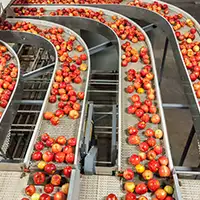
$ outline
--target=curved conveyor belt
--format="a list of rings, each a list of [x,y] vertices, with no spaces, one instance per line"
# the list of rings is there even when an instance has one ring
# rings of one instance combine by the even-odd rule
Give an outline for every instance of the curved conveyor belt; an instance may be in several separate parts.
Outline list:
[[[80,138],[82,133],[82,129],[86,106],[86,98],[82,101],[81,106],[82,107],[81,112],[80,118],[77,120],[73,120],[66,117],[60,120],[60,124],[57,126],[53,126],[47,121],[43,119],[43,113],[48,110],[49,111],[55,111],[56,108],[54,104],[49,103],[49,97],[53,83],[55,78],[56,70],[60,69],[62,64],[58,57],[57,51],[52,43],[46,39],[38,35],[33,35],[33,34],[15,31],[0,31],[0,38],[7,36],[7,40],[10,40],[10,36],[14,36],[14,37],[18,43],[30,44],[30,41],[34,42],[35,46],[44,48],[49,47],[49,52],[54,53],[55,59],[55,64],[53,72],[47,92],[45,97],[44,102],[33,133],[24,161],[25,162],[21,164],[27,167],[34,167],[37,163],[30,161],[33,150],[34,145],[40,135],[45,132],[48,132],[51,137],[56,137],[65,134],[66,138],[75,137],[77,138],[77,145],[75,151],[75,159],[74,163],[79,161],[79,148]],[[85,62],[88,70],[81,72],[82,80],[83,80],[82,84],[72,84],[76,91],[82,91],[87,94],[88,85],[90,70],[90,58],[88,49],[86,45],[79,35],[70,29],[60,25],[53,23],[45,21],[29,19],[9,19],[9,23],[13,24],[20,21],[29,22],[38,27],[39,29],[43,30],[54,27],[61,28],[65,31],[62,34],[64,39],[68,39],[72,35],[76,37],[75,45],[82,45],[85,50],[81,53],[86,53],[87,58],[88,58]],[[21,192],[29,180],[29,175],[24,177],[24,178],[20,180],[21,172],[18,173],[2,171],[0,177],[0,181],[3,182],[11,179],[13,180],[11,185],[15,188],[12,190],[17,192],[13,195],[12,193],[10,194],[4,192],[4,188],[2,188],[0,192],[0,196],[7,199],[16,199],[24,196],[25,195]],[[71,56],[78,55],[81,54],[73,50],[68,54]],[[57,164],[57,169],[62,168],[66,164]],[[3,170],[4,164],[1,165],[1,170]],[[5,187],[8,187],[8,184],[5,184]]]

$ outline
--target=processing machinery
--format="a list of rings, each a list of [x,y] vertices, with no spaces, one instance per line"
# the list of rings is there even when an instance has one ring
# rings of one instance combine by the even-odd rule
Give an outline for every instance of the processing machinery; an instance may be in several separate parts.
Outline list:
[[[200,108],[199,104],[200,92],[199,74],[200,60],[199,23],[189,14],[175,6],[159,1],[144,0],[122,1],[81,1],[50,0],[46,1],[34,0],[15,0],[3,5],[1,11],[0,44],[6,48],[10,57],[7,65],[11,74],[14,62],[16,75],[12,77],[13,86],[12,90],[2,84],[3,92],[11,90],[6,106],[1,101],[1,129],[0,142],[1,146],[0,179],[2,186],[0,190],[0,199],[11,199],[33,198],[26,195],[24,189],[35,182],[35,173],[41,173],[46,166],[42,167],[41,161],[50,162],[44,156],[51,148],[55,155],[61,151],[53,149],[54,143],[62,145],[68,144],[74,152],[66,153],[65,161],[55,156],[56,175],[61,179],[52,192],[51,197],[59,191],[64,181],[69,185],[64,199],[73,200],[104,200],[108,194],[112,193],[116,195],[118,199],[125,199],[127,190],[124,172],[133,168],[135,175],[134,182],[136,186],[143,182],[147,183],[147,179],[137,171],[133,159],[140,151],[140,164],[149,169],[148,164],[152,160],[158,160],[162,155],[168,158],[167,169],[170,168],[170,175],[164,175],[156,170],[153,177],[160,180],[161,185],[172,185],[174,189],[173,198],[169,195],[171,199],[200,199],[198,174],[200,173],[199,168],[187,168],[182,166],[195,132],[198,144],[200,139]],[[163,108],[168,107],[185,107],[177,104],[163,104],[161,99],[160,88],[169,41],[179,71],[182,85],[188,101],[186,108],[190,110],[192,116],[193,126],[180,162],[180,166],[174,166],[171,154],[166,123]],[[155,42],[154,32],[158,29],[162,30],[165,36],[163,40],[165,44],[160,71],[158,76],[153,47]],[[45,172],[46,179],[41,183],[36,184],[36,194],[44,194],[44,185],[50,182],[55,174]],[[141,144],[147,141],[149,130],[153,132],[151,136],[156,142],[157,150],[150,142],[146,151]],[[135,189],[138,198],[143,195],[148,199],[152,199],[157,194],[149,190],[143,194]],[[71,175],[67,177],[62,171],[67,166],[71,168]],[[39,153],[36,146],[42,139],[43,143]],[[67,142],[58,141],[60,136],[67,138]],[[44,138],[46,133],[52,141]],[[7,53],[2,49],[3,57]],[[166,169],[161,160],[160,165]],[[8,77],[1,75],[3,80]]]

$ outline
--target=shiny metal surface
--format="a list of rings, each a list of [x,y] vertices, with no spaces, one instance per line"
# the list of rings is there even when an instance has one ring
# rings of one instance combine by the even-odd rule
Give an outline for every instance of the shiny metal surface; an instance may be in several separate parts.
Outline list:
[[[40,17],[39,19],[45,20],[57,23],[57,24],[61,24],[65,26],[69,27],[72,29],[76,28],[93,32],[98,33],[109,39],[112,44],[116,46],[116,49],[119,55],[119,61],[118,59],[119,67],[119,77],[121,77],[121,62],[120,60],[121,56],[121,52],[120,41],[119,39],[113,30],[109,27],[105,25],[104,24],[91,19],[86,18],[74,17],[64,17],[66,16],[58,17],[53,17],[48,16],[44,17]],[[121,115],[118,115],[118,121],[119,125],[118,125],[120,128],[121,124]],[[118,141],[120,141],[121,135],[120,129],[119,127],[118,135]],[[118,151],[121,152],[120,150],[121,148],[121,142],[118,142]],[[119,84],[119,95],[122,90],[121,83],[119,83]],[[121,157],[119,153],[118,156],[118,163],[121,163]],[[118,101],[120,105],[121,103],[121,95],[120,95],[118,97]],[[77,159],[79,154],[77,149],[76,153]],[[119,105],[119,111],[120,113],[121,108]],[[77,164],[79,163],[75,161],[76,165]],[[100,91],[95,91],[98,92]]]
[[[21,94],[20,92],[23,86],[22,82],[20,78],[21,77],[20,64],[18,57],[14,50],[5,42],[1,40],[0,39],[0,43],[7,47],[8,50],[12,57],[11,60],[12,58],[11,62],[15,64],[18,69],[18,74],[16,78],[16,84],[14,90],[13,90],[7,105],[5,109],[2,110],[2,115],[0,119],[0,148],[1,148],[5,140],[5,139],[9,132],[10,126],[15,116],[16,112],[16,111],[18,108],[18,106],[15,101],[21,99]],[[0,37],[1,39],[1,35]]]
[[[35,46],[44,48],[48,50],[50,56],[56,57],[56,51],[54,51],[54,48],[52,44],[47,40],[37,35],[34,35],[30,33],[22,32],[4,31],[0,31],[0,38],[5,38],[6,41],[9,42],[13,43],[17,41],[19,43],[28,45],[32,45],[34,41]],[[12,119],[11,123],[8,126],[8,123],[5,129],[4,127],[4,134],[6,134],[5,130],[8,128],[13,135],[13,131],[16,132],[23,131],[19,129],[13,129],[13,119],[14,119],[20,105],[25,100],[21,100],[22,95],[26,95],[23,93],[24,89],[22,87],[24,83],[24,80],[22,76],[21,76],[19,80],[21,86],[17,89],[17,91],[16,95],[18,95],[17,98],[15,96],[11,103],[15,106],[11,109],[10,113],[12,111],[13,116],[7,119],[7,121]],[[20,163],[16,164],[14,161],[5,163],[7,162],[4,160],[0,165],[0,169],[3,170],[8,170],[8,168],[11,168],[19,171],[20,169],[21,171],[20,166],[22,166],[22,163]],[[34,105],[32,104],[34,103],[29,101],[29,104]],[[20,122],[21,117],[20,115],[19,120]],[[5,140],[0,141],[3,143],[4,141]],[[28,84],[27,81],[26,84]],[[12,128],[11,126],[12,124]]]
[[[53,81],[54,81],[55,73],[59,66],[58,58],[56,52],[56,60],[52,78],[51,77],[50,85],[46,93],[46,94],[43,105],[41,109],[39,117],[32,136],[31,141],[28,148],[24,162],[25,165],[28,166],[30,161],[33,148],[35,142],[36,142],[38,135],[42,133],[43,132],[49,132],[52,136],[65,135],[68,137],[76,137],[77,135],[77,144],[75,152],[75,165],[78,161],[78,158],[79,146],[82,128],[84,117],[85,108],[86,100],[84,98],[82,105],[82,110],[81,114],[80,119],[74,121],[69,119],[65,118],[65,120],[61,121],[60,126],[63,126],[58,129],[57,127],[49,125],[47,121],[43,120],[43,114],[46,109],[50,110],[54,109],[53,108],[52,104],[48,103],[48,99]],[[85,82],[85,84],[82,84],[85,94],[87,94],[88,85],[90,68],[90,63],[89,52],[87,47],[84,41],[73,31],[63,26],[50,22],[40,20],[32,19],[9,19],[9,22],[14,23],[18,21],[27,21],[27,20],[32,23],[37,25],[39,27],[61,27],[64,29],[65,33],[65,37],[69,36],[71,34],[75,35],[78,41],[78,42],[82,44],[85,50],[88,57],[88,62],[87,60],[88,68],[87,72],[82,73],[86,77],[83,79]],[[75,89],[81,90],[80,86],[78,86],[74,85]],[[68,132],[64,133],[63,130],[70,130],[70,132]],[[53,47],[55,51],[56,51],[54,47]]]

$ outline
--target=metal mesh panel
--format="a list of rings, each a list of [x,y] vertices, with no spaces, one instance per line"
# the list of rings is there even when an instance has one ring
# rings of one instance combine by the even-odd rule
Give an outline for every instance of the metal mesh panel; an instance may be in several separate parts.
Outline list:
[[[130,97],[133,95],[125,92],[125,88],[130,85],[133,82],[123,81],[126,80],[127,73],[126,72],[130,69],[134,69],[137,71],[141,70],[142,66],[140,62],[136,63],[132,63],[125,68],[122,68],[122,113],[123,111],[122,120],[122,127],[121,146],[121,165],[122,169],[126,169],[129,165],[130,168],[130,166],[127,161],[130,156],[135,153],[137,154],[139,151],[138,152],[138,147],[134,145],[129,145],[127,142],[128,135],[127,134],[127,129],[129,126],[133,126],[137,124],[139,121],[135,116],[127,113],[127,109],[131,104]],[[147,128],[153,128],[155,131],[157,128],[161,128],[160,125],[155,125],[151,123],[147,123]],[[138,43],[133,45],[134,48],[138,50],[142,47],[140,46],[145,46],[147,45],[143,42]],[[140,136],[141,141],[143,141],[147,138],[141,133],[144,131],[139,131],[138,135]],[[145,95],[140,95],[141,101],[145,100]],[[123,44],[127,41],[124,41],[120,43]],[[160,140],[157,140],[158,145]],[[156,101],[154,101],[154,104],[156,104]],[[151,116],[151,114],[148,115]]]
[[[19,172],[13,172],[1,171],[0,174],[0,181],[1,185],[0,190],[0,200],[19,200],[25,196],[24,191],[25,186],[26,188],[27,179],[28,181],[28,176],[25,177],[21,179],[21,177],[20,179],[21,173]]]
[[[11,133],[11,130],[9,130],[5,140],[2,146],[2,150],[5,154],[6,153],[9,146]]]
[[[182,179],[180,179],[181,185],[181,187],[180,187],[183,200],[189,200],[187,199],[194,200],[199,200],[200,198],[200,181],[198,180]]]
[[[117,197],[122,197],[123,195],[122,191],[120,189],[120,181],[116,177],[110,176],[84,176],[86,175],[82,176],[81,181],[80,199],[83,200],[104,200],[107,195],[111,193],[113,193],[117,195]]]

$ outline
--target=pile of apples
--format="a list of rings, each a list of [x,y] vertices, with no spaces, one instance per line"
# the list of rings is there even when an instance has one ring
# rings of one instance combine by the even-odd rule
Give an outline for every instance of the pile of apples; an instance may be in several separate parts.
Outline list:
[[[60,136],[57,138],[56,139],[49,136],[49,134],[45,133],[41,135],[41,141],[39,141],[36,143],[34,147],[36,151],[32,153],[32,160],[36,161],[40,161],[42,160],[45,161],[38,164],[39,169],[42,164],[42,167],[45,163],[46,162],[52,162],[54,161],[58,163],[62,163],[65,161],[66,163],[73,164],[74,160],[74,149],[76,145],[76,138],[71,138],[67,140],[64,136]],[[46,151],[42,153],[41,151],[44,151],[45,147],[47,151]]]
[[[43,8],[38,9],[36,8],[25,8],[23,7],[17,8],[18,7],[14,8],[14,13],[15,11],[16,16],[23,16],[21,15],[29,16],[33,16],[31,15],[38,16],[43,16],[45,11],[45,9]]]
[[[196,96],[199,100],[200,96],[200,80],[199,82],[200,76],[200,41],[196,40],[195,39],[198,34],[196,29],[195,27],[195,23],[190,19],[189,18],[185,19],[181,13],[178,13],[173,15],[169,15],[169,9],[167,4],[162,4],[155,1],[156,2],[150,3],[146,3],[136,0],[133,1],[127,4],[133,6],[139,6],[156,12],[165,17],[172,26],[178,41],[179,41],[179,45],[184,61],[189,73],[190,78],[193,83],[193,87],[196,93]],[[184,31],[182,30],[184,27]]]
[[[53,200],[62,200],[66,199],[66,195],[68,194],[69,183],[69,179],[71,175],[72,168],[70,165],[66,165],[62,170],[60,167],[57,167],[57,164],[66,162],[68,164],[73,164],[74,160],[74,149],[76,145],[76,138],[70,138],[67,140],[65,136],[60,136],[55,139],[51,137],[47,133],[41,134],[41,140],[37,141],[34,147],[35,151],[32,155],[32,160],[37,162],[38,171],[33,174],[33,180],[34,184],[28,185],[25,189],[25,194],[31,197],[31,200],[50,200],[52,199],[50,195],[53,195]],[[37,184],[39,186],[44,186],[44,191],[38,190],[36,188]],[[58,191],[58,187],[62,187],[60,191]],[[26,200],[29,198],[24,198],[21,200]]]
[[[122,2],[122,0],[15,0],[14,4],[118,4]]]
[[[76,37],[73,35],[69,36],[68,41],[63,38],[64,29],[60,28],[53,27],[48,29],[43,29],[45,30],[39,28],[35,25],[28,22],[18,22],[13,25],[9,24],[8,22],[4,22],[2,29],[6,30],[9,29],[13,30],[30,32],[34,34],[38,34],[50,40],[55,47],[57,51],[61,67],[57,70],[55,76],[55,80],[52,86],[51,93],[49,97],[49,102],[56,105],[58,109],[54,112],[48,112],[48,111],[44,113],[44,119],[49,120],[53,126],[59,124],[60,119],[65,115],[72,119],[76,119],[80,116],[79,112],[81,109],[80,101],[84,100],[84,92],[79,91],[79,92],[75,91],[73,84],[82,84],[83,82],[81,75],[81,71],[87,71],[87,66],[86,62],[88,58],[87,57],[86,53],[84,53],[84,47],[79,44],[75,46]],[[70,52],[76,52],[75,56],[70,56]]]
[[[6,46],[0,44],[0,107],[3,109],[5,109],[8,103],[12,93],[15,87],[16,83],[16,79],[18,74],[18,70],[17,66],[13,63],[11,63],[11,55]],[[0,112],[0,119],[3,113],[4,112]]]

